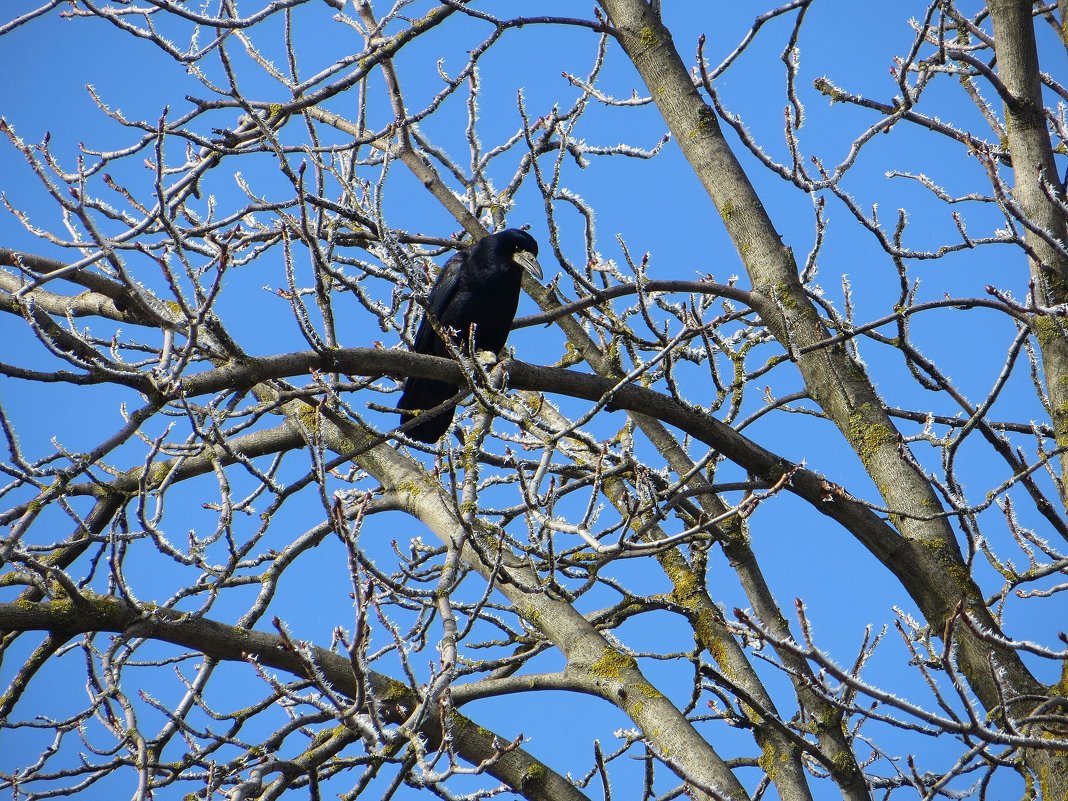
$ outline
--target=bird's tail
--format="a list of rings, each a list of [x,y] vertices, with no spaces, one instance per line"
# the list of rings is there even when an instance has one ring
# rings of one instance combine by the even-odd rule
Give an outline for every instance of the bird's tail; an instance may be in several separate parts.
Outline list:
[[[429,379],[411,378],[405,383],[405,387],[397,406],[403,424],[416,417],[415,412],[432,409],[454,396],[458,390],[455,385]],[[431,416],[421,414],[420,421],[405,432],[412,439],[429,444],[435,443],[442,438],[452,423],[455,408],[442,409]]]

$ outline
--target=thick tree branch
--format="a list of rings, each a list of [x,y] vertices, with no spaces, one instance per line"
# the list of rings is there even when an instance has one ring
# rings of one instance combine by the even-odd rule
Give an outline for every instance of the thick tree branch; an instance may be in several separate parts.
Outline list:
[[[314,678],[308,671],[308,658],[339,693],[354,699],[357,680],[349,658],[315,646],[303,645],[306,656],[297,652],[292,642],[280,636],[223,624],[204,618],[163,609],[139,609],[118,598],[82,593],[78,602],[64,600],[30,603],[0,604],[0,632],[45,631],[65,640],[77,635],[111,632],[128,637],[148,638],[194,650],[210,658],[225,661],[251,663],[282,670],[299,677]],[[485,729],[466,717],[454,712],[447,725],[459,754],[472,765],[486,764],[486,771],[531,801],[587,801],[587,797],[570,782],[520,748],[504,749],[509,740]],[[391,723],[404,723],[418,700],[406,685],[372,670],[362,677],[368,684],[370,700],[383,719]],[[432,750],[441,746],[445,724],[436,708],[430,709],[419,730]]]

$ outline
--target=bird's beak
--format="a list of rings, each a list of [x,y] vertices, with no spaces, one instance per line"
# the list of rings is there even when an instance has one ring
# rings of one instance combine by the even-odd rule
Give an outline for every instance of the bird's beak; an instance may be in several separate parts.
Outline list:
[[[533,253],[526,251],[518,251],[514,257],[515,262],[536,279],[540,281],[543,277],[543,273],[541,267]]]

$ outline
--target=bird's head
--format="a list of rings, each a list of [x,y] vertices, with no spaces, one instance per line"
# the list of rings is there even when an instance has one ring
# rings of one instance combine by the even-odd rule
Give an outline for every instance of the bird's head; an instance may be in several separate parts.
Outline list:
[[[489,236],[485,240],[493,240],[492,246],[501,257],[514,263],[530,274],[536,279],[541,280],[543,276],[542,268],[537,260],[538,248],[536,240],[525,231],[518,229],[508,229]]]

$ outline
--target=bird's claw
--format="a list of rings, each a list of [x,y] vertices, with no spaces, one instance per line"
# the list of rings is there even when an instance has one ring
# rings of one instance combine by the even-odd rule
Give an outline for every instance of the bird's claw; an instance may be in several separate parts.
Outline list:
[[[498,360],[496,354],[490,351],[481,350],[474,352],[474,358],[483,370],[488,370],[496,364]]]

